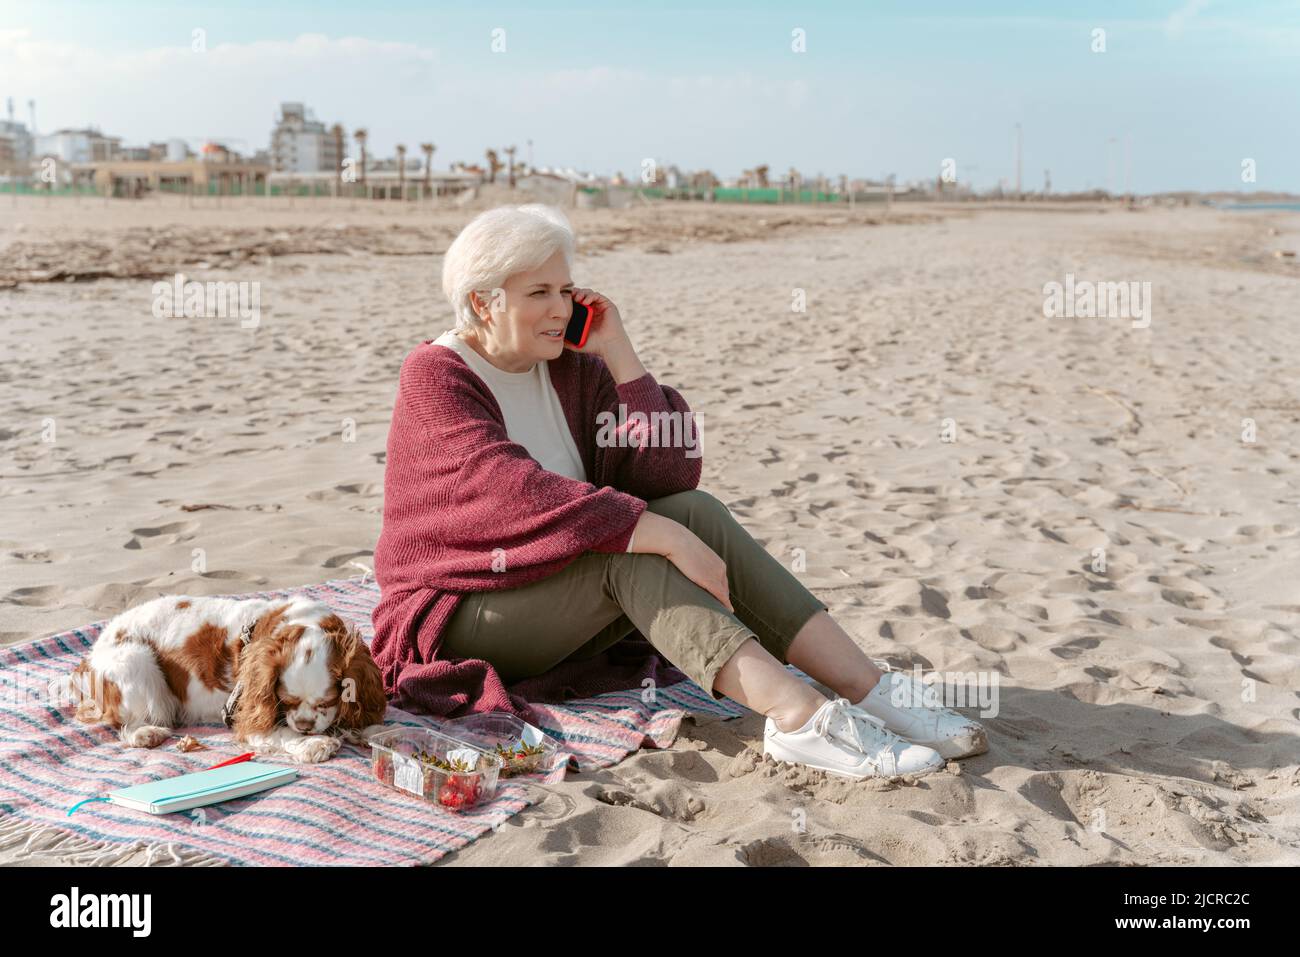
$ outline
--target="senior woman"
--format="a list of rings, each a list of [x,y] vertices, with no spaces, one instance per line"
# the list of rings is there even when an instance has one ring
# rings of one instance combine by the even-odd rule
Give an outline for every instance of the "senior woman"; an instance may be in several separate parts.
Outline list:
[[[395,703],[442,701],[445,707],[466,705],[465,696],[440,698],[429,688],[447,679],[446,662],[485,662],[507,685],[599,654],[636,630],[700,687],[765,715],[764,754],[854,778],[933,771],[945,761],[988,750],[980,725],[938,705],[931,690],[903,672],[881,672],[829,615],[826,607],[740,526],[723,503],[698,487],[702,461],[689,405],[675,389],[658,383],[640,360],[613,301],[571,281],[575,239],[565,215],[547,206],[527,205],[485,211],[464,227],[443,258],[443,288],[457,316],[455,328],[415,348],[403,362],[388,443],[383,526],[374,561],[382,598],[375,612],[375,655]],[[579,350],[563,339],[576,300],[594,312],[589,338]],[[786,668],[791,663],[835,692],[829,699]],[[658,442],[652,423],[669,423],[678,441]]]

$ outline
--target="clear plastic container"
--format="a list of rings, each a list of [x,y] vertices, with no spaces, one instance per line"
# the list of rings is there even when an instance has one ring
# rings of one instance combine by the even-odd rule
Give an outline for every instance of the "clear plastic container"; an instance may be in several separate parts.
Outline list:
[[[551,771],[560,760],[559,747],[556,741],[534,726],[512,715],[501,712],[486,712],[441,722],[441,726],[450,734],[470,742],[500,758],[502,762],[501,777],[506,777]]]
[[[372,747],[372,773],[382,783],[448,810],[463,811],[492,799],[503,762],[492,750],[437,730],[422,728],[399,727],[375,735],[369,740]]]

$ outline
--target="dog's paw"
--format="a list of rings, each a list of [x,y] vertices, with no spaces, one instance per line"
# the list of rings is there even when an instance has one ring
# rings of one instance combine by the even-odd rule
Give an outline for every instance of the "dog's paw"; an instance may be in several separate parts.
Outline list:
[[[324,735],[311,735],[290,742],[285,746],[288,753],[299,763],[318,763],[329,759],[339,750],[340,744],[338,739]]]
[[[124,729],[122,733],[122,740],[128,747],[155,748],[172,736],[172,730],[164,727],[147,725],[129,729]]]
[[[350,743],[361,745],[368,745],[371,737],[386,729],[386,724],[376,724],[363,728],[349,728],[340,730],[339,735],[341,739]]]

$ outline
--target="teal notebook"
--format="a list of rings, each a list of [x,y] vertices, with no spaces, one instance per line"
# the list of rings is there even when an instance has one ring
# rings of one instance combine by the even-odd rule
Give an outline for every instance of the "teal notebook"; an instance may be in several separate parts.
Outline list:
[[[297,770],[291,767],[245,761],[223,767],[194,772],[109,792],[107,798],[111,803],[154,814],[164,814],[219,802],[247,795],[291,781],[297,777]]]

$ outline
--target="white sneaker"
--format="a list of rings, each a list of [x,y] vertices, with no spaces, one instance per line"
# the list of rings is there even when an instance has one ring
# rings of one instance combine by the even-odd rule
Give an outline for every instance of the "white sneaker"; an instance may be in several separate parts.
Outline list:
[[[840,697],[824,703],[802,728],[790,732],[781,731],[770,717],[765,724],[763,753],[777,760],[809,766],[840,775],[858,779],[906,774],[923,775],[943,767],[945,762],[934,749],[904,741],[884,727],[883,722],[857,708],[844,698]]]
[[[886,671],[871,692],[853,706],[884,722],[886,728],[911,742],[934,749],[945,759],[963,758],[987,752],[988,748],[986,732],[980,724],[940,705],[938,695],[934,688],[916,680],[915,676],[901,671]]]

